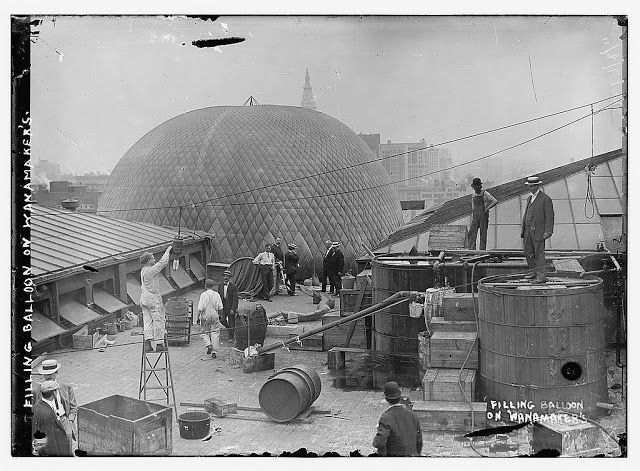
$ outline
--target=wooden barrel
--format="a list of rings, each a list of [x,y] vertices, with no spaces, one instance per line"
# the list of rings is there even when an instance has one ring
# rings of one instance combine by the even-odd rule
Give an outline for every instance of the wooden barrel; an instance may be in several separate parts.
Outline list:
[[[435,277],[432,260],[418,260],[414,257],[409,260],[404,260],[405,256],[401,254],[382,255],[371,261],[373,285],[372,292],[373,304],[379,303],[399,291],[407,290],[425,292],[427,288],[434,287]],[[418,334],[426,329],[424,316],[417,318],[410,317],[408,303],[402,303],[377,312],[373,316],[373,348],[381,352],[410,354],[418,358]],[[446,269],[444,273],[451,285],[462,285],[465,275],[463,271]]]
[[[602,413],[596,406],[596,402],[609,402],[606,373],[602,279],[587,276],[581,281],[591,281],[589,285],[570,286],[575,278],[566,279],[567,286],[554,288],[549,285],[538,288],[524,282],[515,287],[495,286],[509,277],[484,279],[478,283],[479,311],[479,396],[488,401],[506,402],[507,407],[540,414],[558,413],[558,409],[566,409],[592,418]]]
[[[278,422],[288,422],[309,408],[314,401],[319,397],[321,390],[321,383],[318,374],[311,368],[305,365],[296,365],[284,369],[272,376],[268,380],[262,387],[259,393],[259,403],[262,410],[269,417]]]

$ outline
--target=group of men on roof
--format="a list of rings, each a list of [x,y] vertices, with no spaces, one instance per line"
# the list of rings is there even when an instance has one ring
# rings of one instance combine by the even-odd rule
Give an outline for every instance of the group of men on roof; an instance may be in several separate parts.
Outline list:
[[[523,248],[529,271],[525,278],[537,284],[546,283],[545,241],[552,236],[554,227],[554,212],[553,203],[550,197],[540,190],[542,182],[538,176],[527,177],[525,184],[529,187],[530,193],[528,197],[521,227],[521,237],[523,241]],[[475,249],[478,229],[480,233],[480,250],[486,250],[489,211],[499,203],[488,191],[482,189],[482,183],[480,178],[474,178],[471,185],[474,190],[471,201],[472,212],[467,244],[468,248]]]

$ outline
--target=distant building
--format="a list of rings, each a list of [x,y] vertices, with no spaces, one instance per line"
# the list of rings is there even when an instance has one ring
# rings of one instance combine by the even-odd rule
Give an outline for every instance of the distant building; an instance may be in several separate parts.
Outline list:
[[[358,135],[368,146],[373,152],[377,159],[380,155],[380,134],[364,134],[360,133]]]
[[[50,181],[49,188],[42,186],[34,188],[33,198],[40,205],[47,208],[66,209],[63,203],[66,200],[78,200],[77,212],[94,213],[97,211],[98,201],[102,192],[93,190],[84,185],[74,184],[68,181]]]
[[[86,187],[87,190],[93,191],[97,191],[102,192],[109,178],[109,174],[92,173],[87,174],[74,177],[75,182]]]
[[[315,99],[313,93],[309,75],[308,69],[306,69],[305,79],[305,83],[303,89],[303,93],[301,101],[301,107],[310,109],[317,110]]]
[[[384,144],[380,144],[380,154],[383,159],[382,164],[392,180],[397,182],[395,186],[401,201],[425,201],[426,207],[441,203],[447,200],[460,195],[457,183],[452,180],[451,168],[453,160],[448,149],[429,145],[429,147],[424,139],[419,142],[411,143],[393,143],[389,140]]]

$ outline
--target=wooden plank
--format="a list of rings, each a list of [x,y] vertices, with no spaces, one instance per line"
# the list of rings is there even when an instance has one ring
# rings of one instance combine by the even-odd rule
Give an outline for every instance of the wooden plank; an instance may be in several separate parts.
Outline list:
[[[467,402],[435,401],[415,401],[413,404],[413,411],[418,417],[423,430],[438,430],[461,431],[469,431],[471,424],[471,408]],[[472,402],[471,404],[473,411],[475,429],[486,428],[486,402]]]
[[[443,317],[433,317],[430,324],[430,328],[433,333],[446,331],[449,332],[476,332],[477,328],[475,321],[469,321],[447,320]]]

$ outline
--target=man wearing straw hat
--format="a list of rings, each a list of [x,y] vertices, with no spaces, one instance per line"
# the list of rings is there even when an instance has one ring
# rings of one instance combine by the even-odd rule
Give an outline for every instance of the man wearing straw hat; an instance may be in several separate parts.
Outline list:
[[[554,225],[554,210],[551,198],[540,190],[541,181],[538,176],[529,177],[525,183],[529,187],[531,194],[528,198],[522,224],[521,237],[523,240],[523,248],[527,263],[530,270],[535,272],[524,277],[533,280],[533,283],[546,283],[545,241],[552,236]]]
[[[70,385],[57,381],[57,375],[61,365],[57,360],[53,359],[44,360],[36,372],[43,377],[44,381],[56,381],[56,386],[53,401],[60,415],[64,415],[66,420],[71,425],[73,438],[73,449],[75,449],[77,442],[77,417],[78,407],[73,389]],[[38,383],[33,382],[34,403],[42,398],[42,385]]]
[[[35,403],[33,407],[32,428],[34,439],[34,448],[36,448],[39,455],[43,454],[47,456],[73,456],[73,432],[72,427],[60,402],[57,398],[59,388],[59,384],[53,380],[46,380],[40,386],[40,397]],[[39,439],[43,434],[46,441],[44,447],[41,439]],[[41,443],[37,447],[36,442]]]
[[[401,394],[400,388],[396,382],[390,381],[385,384],[384,389],[385,400],[391,405],[380,417],[376,435],[373,441],[373,445],[377,450],[378,456],[419,456],[421,452],[423,443],[420,423],[417,414],[400,404]]]
[[[171,244],[166,250],[160,260],[156,262],[154,256],[149,252],[143,253],[140,257],[140,263],[144,265],[141,271],[141,291],[140,304],[143,315],[143,325],[144,347],[145,353],[166,351],[166,346],[164,345],[165,331],[165,314],[163,301],[160,293],[159,280],[159,273],[167,266],[169,259],[171,248]]]

